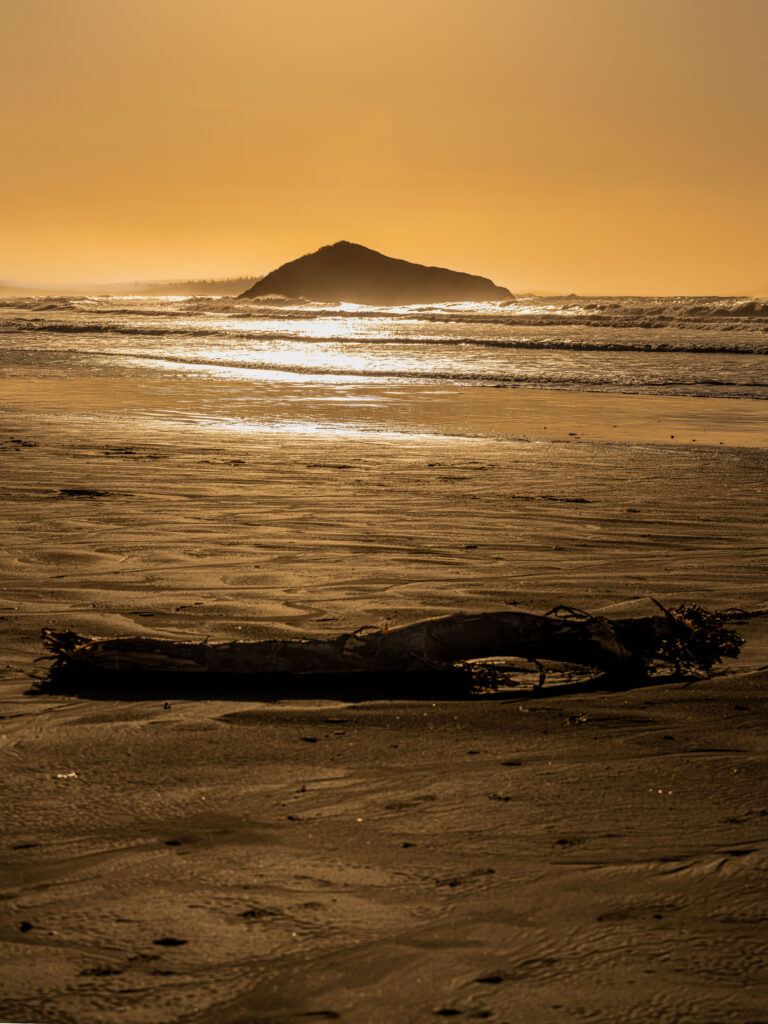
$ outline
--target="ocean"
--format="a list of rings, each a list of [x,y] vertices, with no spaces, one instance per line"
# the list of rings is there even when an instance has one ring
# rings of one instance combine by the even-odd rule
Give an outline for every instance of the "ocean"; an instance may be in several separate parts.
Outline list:
[[[751,432],[741,442],[758,445],[765,426],[768,394],[768,301],[714,297],[518,298],[513,301],[377,308],[344,304],[296,304],[204,297],[7,297],[0,300],[0,399],[7,412],[30,413],[65,424],[85,419],[106,434],[171,430],[305,433],[341,433],[515,437],[527,434],[513,410],[536,393],[569,393],[588,424],[597,395],[610,410],[611,396],[647,396],[648,400],[625,408],[668,408],[658,399],[686,399],[682,406],[696,423],[702,410],[718,409],[715,427],[749,421]]]

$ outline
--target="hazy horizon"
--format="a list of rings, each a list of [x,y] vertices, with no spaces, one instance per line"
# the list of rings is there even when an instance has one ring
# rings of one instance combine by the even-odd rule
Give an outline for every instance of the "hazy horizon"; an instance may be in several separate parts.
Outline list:
[[[127,289],[145,287],[153,289],[155,295],[173,295],[173,291],[163,292],[157,290],[167,285],[182,285],[186,287],[196,284],[206,285],[225,284],[236,281],[245,281],[244,289],[251,283],[257,282],[265,274],[218,277],[211,276],[185,279],[177,277],[141,280],[76,282],[34,282],[7,280],[0,280],[0,293],[32,297],[39,294],[80,296],[90,294],[127,294]],[[665,298],[684,297],[688,298],[761,299],[768,296],[768,287],[738,291],[686,292],[649,292],[629,291],[623,292],[558,290],[544,289],[520,289],[512,294],[518,296],[548,297],[607,298]],[[149,294],[137,290],[136,295]]]
[[[0,186],[5,202],[0,280],[66,284],[232,278],[251,266],[256,276],[343,237],[402,259],[484,275],[514,292],[601,294],[754,294],[768,284],[768,205],[765,188],[768,136],[762,129],[768,82],[768,5],[758,0],[652,0],[642,5],[614,0],[366,0],[259,0],[163,0],[67,0],[7,0],[0,48],[0,76],[5,102]]]
[[[170,291],[165,293],[158,291],[164,286],[183,286],[187,288],[196,284],[209,286],[242,283],[243,289],[256,282],[274,268],[269,268],[258,274],[239,274],[220,276],[211,274],[187,278],[178,275],[152,279],[101,280],[85,281],[27,281],[0,279],[0,294],[9,292],[20,295],[34,295],[40,293],[56,294],[56,290],[60,289],[59,294],[83,295],[103,289],[102,295],[113,292],[124,294],[126,289],[137,288],[153,289],[154,294],[174,294]],[[652,296],[660,298],[679,296],[733,298],[761,298],[768,295],[768,286],[761,288],[727,292],[721,291],[705,292],[609,292],[589,291],[577,292],[571,289],[556,290],[540,288],[520,289],[512,294],[561,297],[571,295],[585,298],[612,297]],[[445,269],[463,270],[467,268],[454,267]],[[137,290],[136,294],[147,294]],[[503,281],[493,282],[504,285]]]
[[[29,281],[0,280],[0,293],[35,296],[40,293],[55,294],[58,288],[59,294],[75,296],[96,293],[122,295],[133,288],[138,295],[174,295],[173,291],[161,292],[164,286],[188,289],[193,285],[207,286],[199,294],[213,294],[212,287],[218,285],[237,285],[237,289],[228,294],[237,294],[259,280],[276,267],[259,274],[240,274],[223,277],[210,275],[194,278],[183,278],[179,276],[146,280],[37,282]],[[539,297],[560,297],[572,295],[584,298],[650,296],[651,293],[611,293],[560,291],[530,289],[517,292],[518,295],[531,295]],[[746,298],[758,298],[768,295],[768,286],[762,288],[737,292],[687,293],[691,297]],[[660,292],[653,296],[659,298],[682,296],[686,293]]]

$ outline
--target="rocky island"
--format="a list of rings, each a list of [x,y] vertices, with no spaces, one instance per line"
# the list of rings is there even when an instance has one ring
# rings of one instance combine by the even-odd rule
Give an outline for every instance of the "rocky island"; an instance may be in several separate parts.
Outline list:
[[[239,297],[254,298],[276,295],[322,301],[345,301],[374,305],[395,305],[421,303],[494,301],[513,297],[508,290],[483,277],[436,267],[429,267],[390,257],[358,244],[341,241],[282,265],[258,281]]]

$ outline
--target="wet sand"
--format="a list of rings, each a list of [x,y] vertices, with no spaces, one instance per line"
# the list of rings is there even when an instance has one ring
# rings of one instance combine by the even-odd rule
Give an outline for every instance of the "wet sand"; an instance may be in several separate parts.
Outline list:
[[[728,445],[605,444],[576,437],[561,443],[453,438],[164,435],[154,442],[104,434],[87,422],[76,436],[44,419],[18,417],[2,439],[2,773],[2,1019],[47,1022],[423,1021],[437,1019],[745,1022],[768,1020],[768,913],[765,908],[768,825],[765,738],[768,683],[768,632],[760,615],[737,627],[748,640],[741,658],[707,681],[654,683],[619,693],[597,690],[492,696],[468,701],[232,700],[215,691],[198,700],[106,700],[32,692],[43,625],[92,633],[223,639],[318,635],[456,611],[570,604],[594,610],[643,595],[758,611],[768,609],[764,452]]]
[[[243,375],[234,370],[231,378],[167,378],[68,376],[64,387],[61,378],[18,375],[0,378],[0,402],[23,422],[31,416],[38,423],[52,412],[74,412],[87,423],[92,416],[91,433],[95,431],[102,415],[106,429],[114,434],[114,417],[131,417],[117,433],[130,445],[143,437],[151,445],[164,433],[175,435],[162,420],[184,421],[193,434],[202,425],[228,434],[226,445],[241,443],[244,434],[276,433],[281,441],[286,435],[359,437],[362,431],[395,436],[402,445],[404,435],[422,435],[437,444],[438,437],[530,441],[573,441],[743,447],[768,448],[768,401],[743,399],[538,389],[503,385],[465,386],[427,382],[417,387],[392,380],[379,384],[344,376],[309,381],[294,373]],[[81,426],[73,423],[73,434],[80,434]]]

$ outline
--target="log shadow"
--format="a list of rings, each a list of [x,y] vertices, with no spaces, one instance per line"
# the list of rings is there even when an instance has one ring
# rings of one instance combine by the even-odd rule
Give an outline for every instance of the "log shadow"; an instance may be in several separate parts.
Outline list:
[[[55,666],[26,693],[30,696],[72,696],[101,701],[190,700],[220,700],[273,702],[302,699],[327,699],[352,703],[387,700],[434,701],[530,701],[554,696],[603,692],[613,693],[686,681],[676,676],[640,676],[621,673],[603,674],[578,681],[548,682],[540,688],[527,685],[500,685],[497,689],[477,690],[470,674],[463,670],[444,671],[316,674],[281,674],[150,672],[110,670],[88,670],[81,667]]]

